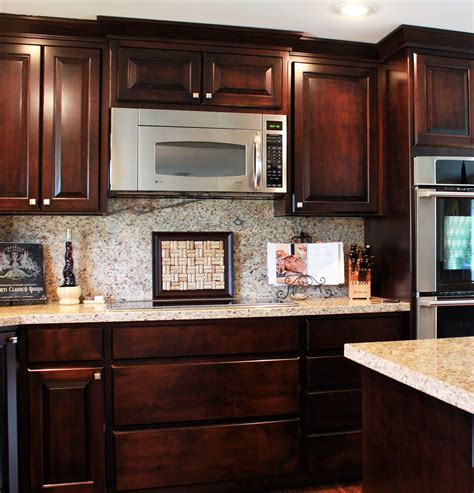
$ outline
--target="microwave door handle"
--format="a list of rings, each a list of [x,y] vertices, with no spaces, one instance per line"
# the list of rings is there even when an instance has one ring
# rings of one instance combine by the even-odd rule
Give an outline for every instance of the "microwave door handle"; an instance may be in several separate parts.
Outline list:
[[[261,189],[262,173],[262,167],[261,144],[261,135],[257,132],[255,135],[253,143],[253,171],[254,187],[257,192]]]
[[[446,300],[430,301],[426,301],[420,300],[419,305],[422,307],[451,307],[474,306],[474,300],[468,300],[458,299],[460,300],[454,299],[456,300]]]
[[[421,198],[438,198],[436,197],[443,198],[443,197],[450,198],[448,197],[457,198],[463,198],[474,199],[474,192],[454,192],[446,191],[424,190],[419,190],[417,195]]]

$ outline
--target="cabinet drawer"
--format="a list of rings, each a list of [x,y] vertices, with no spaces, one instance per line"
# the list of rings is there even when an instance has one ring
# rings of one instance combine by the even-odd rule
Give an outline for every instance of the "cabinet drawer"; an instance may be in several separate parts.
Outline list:
[[[349,385],[360,385],[361,381],[359,365],[347,359],[343,356],[329,356],[305,357],[306,375],[306,385],[309,387],[323,387]]]
[[[304,411],[306,414],[306,424],[308,433],[318,433],[334,431],[343,428],[347,429],[351,428],[356,429],[361,429],[361,389],[346,390],[330,391],[308,393],[304,393]]]
[[[404,328],[406,317],[402,315],[396,314],[397,315],[385,316],[369,315],[365,316],[341,318],[342,317],[324,319],[322,318],[307,320],[306,335],[306,350],[311,351],[325,349],[335,349],[342,350],[345,343],[369,342],[395,340],[404,339]]]
[[[263,319],[241,319],[204,322],[186,322],[155,326],[119,327],[113,329],[113,357],[117,359],[184,356],[188,356],[284,352],[296,352],[299,348],[298,319],[294,318],[279,318]]]
[[[352,432],[309,436],[307,444],[308,462],[308,470],[311,472],[326,472],[340,470],[360,470],[362,465],[362,434],[360,431]]]
[[[289,421],[213,426],[180,428],[139,431],[115,432],[115,459],[117,475],[116,486],[118,491],[220,481],[289,474],[299,470],[298,421]]]
[[[58,328],[32,329],[28,331],[28,358],[30,362],[82,361],[102,359],[103,347],[102,329],[98,327],[77,327],[75,328]]]
[[[115,424],[121,425],[237,418],[253,416],[266,416],[298,413],[298,357],[289,359],[273,360],[252,360],[216,362],[191,362],[176,364],[169,363],[128,367],[117,367],[113,368],[114,408]]]

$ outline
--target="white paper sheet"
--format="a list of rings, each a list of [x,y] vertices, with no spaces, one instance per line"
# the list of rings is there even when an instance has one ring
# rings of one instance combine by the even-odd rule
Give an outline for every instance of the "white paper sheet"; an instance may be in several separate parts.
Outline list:
[[[319,282],[323,277],[326,285],[336,285],[344,283],[344,263],[343,242],[333,242],[331,243],[317,243],[308,245],[308,272]]]

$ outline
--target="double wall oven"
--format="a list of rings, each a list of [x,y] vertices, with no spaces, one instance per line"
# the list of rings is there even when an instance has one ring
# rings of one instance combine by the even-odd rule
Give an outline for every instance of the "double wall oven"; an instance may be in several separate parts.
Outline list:
[[[474,157],[423,157],[415,157],[414,166],[414,176],[416,204],[415,214],[416,252],[416,278],[417,332],[418,338],[438,338],[474,335]]]

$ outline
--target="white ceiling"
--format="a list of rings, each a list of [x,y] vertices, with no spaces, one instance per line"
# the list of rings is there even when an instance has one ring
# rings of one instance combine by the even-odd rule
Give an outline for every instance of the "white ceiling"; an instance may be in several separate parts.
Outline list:
[[[343,17],[335,13],[332,8],[337,1],[315,0],[276,1],[268,0],[217,0],[211,1],[189,0],[61,0],[0,0],[0,12],[7,13],[93,19],[98,15],[103,15],[203,23],[282,29],[301,31],[311,36],[358,41],[376,42],[401,24],[408,24],[469,32],[474,33],[474,0],[454,1],[427,0],[415,1],[404,0],[400,1],[372,0],[376,8],[376,12],[364,18],[351,18]]]

